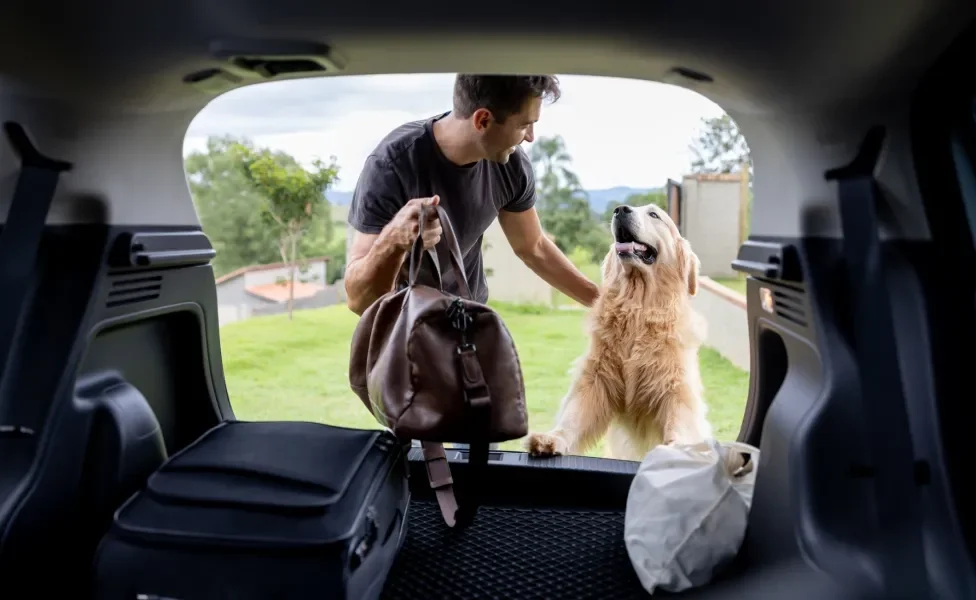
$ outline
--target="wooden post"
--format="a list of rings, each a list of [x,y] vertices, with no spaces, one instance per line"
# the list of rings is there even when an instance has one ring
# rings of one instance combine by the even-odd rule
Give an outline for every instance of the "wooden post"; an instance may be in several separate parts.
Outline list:
[[[750,183],[748,163],[744,161],[740,163],[740,181],[739,216],[739,246],[741,247],[748,238],[751,224],[749,211]],[[739,275],[740,279],[746,277],[741,272]]]

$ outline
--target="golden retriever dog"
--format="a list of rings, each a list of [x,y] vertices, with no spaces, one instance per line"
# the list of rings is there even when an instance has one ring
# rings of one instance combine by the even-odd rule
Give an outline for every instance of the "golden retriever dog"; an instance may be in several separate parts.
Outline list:
[[[691,299],[697,292],[700,262],[667,213],[655,205],[637,207],[620,206],[615,209],[610,223],[614,242],[602,264],[602,291],[589,316],[589,348],[575,364],[570,389],[562,401],[555,427],[547,433],[531,433],[525,440],[525,448],[534,456],[581,454],[607,434],[610,457],[639,461],[657,444],[694,443],[712,437],[699,369],[698,350],[706,333],[704,319],[692,309]]]

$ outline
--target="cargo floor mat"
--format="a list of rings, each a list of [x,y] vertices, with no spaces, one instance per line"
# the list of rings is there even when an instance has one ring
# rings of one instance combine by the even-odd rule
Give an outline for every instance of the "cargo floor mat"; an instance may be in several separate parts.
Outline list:
[[[407,538],[390,574],[383,595],[386,600],[438,600],[447,598],[480,599],[598,599],[647,598],[633,570],[623,542],[624,513],[620,511],[588,511],[559,509],[482,506],[472,526],[467,531],[453,532],[444,525],[436,503],[415,499],[410,505]]]

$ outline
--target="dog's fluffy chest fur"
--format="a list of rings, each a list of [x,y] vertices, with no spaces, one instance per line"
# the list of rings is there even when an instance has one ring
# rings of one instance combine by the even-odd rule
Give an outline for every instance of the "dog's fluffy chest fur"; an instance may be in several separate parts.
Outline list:
[[[697,365],[697,351],[704,337],[704,321],[691,307],[688,300],[661,307],[643,307],[638,311],[602,311],[595,315],[592,329],[594,349],[612,373],[614,379],[620,383],[608,399],[617,412],[645,416],[657,412],[662,403],[673,397],[676,389],[688,381],[687,369]]]

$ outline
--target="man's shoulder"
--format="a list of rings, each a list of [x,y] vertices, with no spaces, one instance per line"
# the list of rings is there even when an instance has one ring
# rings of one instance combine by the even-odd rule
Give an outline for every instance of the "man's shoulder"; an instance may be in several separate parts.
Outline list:
[[[399,162],[405,156],[409,156],[412,152],[423,151],[422,147],[426,142],[429,125],[437,116],[423,119],[407,122],[395,128],[382,138],[373,151],[371,155],[380,161],[392,166]]]
[[[508,164],[517,174],[529,174],[533,173],[533,165],[528,155],[521,146],[517,146],[516,151],[512,158],[515,160],[510,160]]]
[[[522,147],[518,146],[507,162],[503,164],[499,163],[492,163],[493,176],[510,183],[513,187],[513,191],[520,189],[527,185],[534,185],[534,174],[532,162],[528,155]]]

